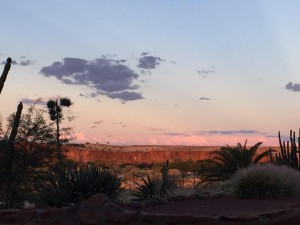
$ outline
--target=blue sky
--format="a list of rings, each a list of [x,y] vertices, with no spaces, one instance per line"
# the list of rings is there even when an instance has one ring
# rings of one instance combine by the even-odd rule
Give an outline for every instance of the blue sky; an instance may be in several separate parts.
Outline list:
[[[234,144],[247,140],[251,144],[261,141],[266,145],[277,144],[277,131],[287,135],[290,129],[298,130],[300,88],[299,67],[300,51],[299,2],[290,0],[286,1],[258,1],[222,0],[184,1],[59,1],[24,1],[18,0],[13,2],[1,1],[1,17],[0,56],[2,61],[11,56],[16,62],[12,67],[0,98],[1,106],[0,112],[3,122],[10,113],[14,112],[19,101],[23,101],[27,105],[39,97],[44,101],[57,96],[66,96],[72,99],[74,104],[69,113],[76,116],[76,120],[69,125],[73,126],[77,137],[77,141],[119,144],[170,144],[193,145],[217,145]]]

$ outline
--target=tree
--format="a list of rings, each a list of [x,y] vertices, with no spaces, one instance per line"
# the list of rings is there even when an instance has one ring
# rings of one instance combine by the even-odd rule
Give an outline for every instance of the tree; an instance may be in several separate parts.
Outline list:
[[[253,146],[249,149],[246,148],[247,139],[243,147],[239,142],[236,147],[231,147],[227,145],[226,147],[222,147],[218,150],[211,153],[214,155],[213,159],[202,161],[207,163],[208,165],[207,167],[200,170],[200,174],[201,182],[205,183],[209,183],[227,180],[232,175],[239,169],[248,167],[252,164],[257,164],[263,158],[270,155],[270,150],[267,150],[257,155],[257,149],[263,142],[259,142]]]
[[[63,116],[62,111],[62,107],[70,107],[72,103],[70,99],[65,97],[66,98],[62,98],[54,100],[49,100],[47,103],[47,105],[50,117],[51,120],[56,122],[56,140],[58,153],[58,157],[59,161],[62,161],[61,147],[60,138],[60,129],[59,125]]]
[[[26,113],[23,113],[20,119],[20,123],[18,131],[16,138],[16,162],[18,165],[18,167],[25,171],[30,167],[42,167],[47,163],[52,161],[53,157],[55,140],[55,131],[53,122],[49,123],[45,117],[45,110],[40,109],[36,107],[36,103],[39,103],[39,98],[34,104],[30,105]],[[12,127],[15,116],[15,114],[11,114],[7,119],[7,123],[6,136],[10,131]]]

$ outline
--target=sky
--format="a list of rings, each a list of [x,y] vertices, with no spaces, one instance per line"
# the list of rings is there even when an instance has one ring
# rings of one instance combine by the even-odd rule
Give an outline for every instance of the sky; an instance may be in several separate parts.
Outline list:
[[[46,102],[50,99],[69,97],[74,104],[68,109],[64,109],[65,114],[74,116],[75,120],[69,122],[65,120],[63,124],[74,128],[76,142],[105,143],[121,145],[231,145],[248,141],[249,146],[261,141],[265,145],[278,145],[278,130],[284,136],[288,136],[290,130],[299,131],[300,97],[300,2],[296,0],[225,0],[127,0],[88,0],[84,1],[60,0],[43,1],[37,0],[17,0],[12,2],[0,0],[1,10],[0,63],[3,67],[8,56],[14,60],[0,98],[0,115],[4,124],[9,114],[16,111],[18,103],[22,100],[25,110],[39,98],[43,99],[37,107],[46,109]]]

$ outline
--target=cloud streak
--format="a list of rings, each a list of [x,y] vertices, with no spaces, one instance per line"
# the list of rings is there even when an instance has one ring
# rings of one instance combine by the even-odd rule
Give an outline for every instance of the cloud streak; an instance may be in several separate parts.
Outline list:
[[[138,79],[139,75],[127,66],[123,64],[126,60],[119,60],[103,58],[98,58],[91,61],[79,58],[65,58],[61,61],[52,62],[52,65],[41,68],[40,73],[46,77],[54,77],[63,83],[69,85],[85,85],[95,90],[96,95],[90,95],[90,97],[95,97],[99,95],[104,95],[113,99],[118,99],[122,101],[131,101],[141,99],[144,97],[139,93],[133,91],[131,90],[136,90],[140,87],[133,82]]]
[[[211,130],[209,131],[204,131],[199,133],[199,134],[208,135],[235,135],[244,134],[242,135],[247,134],[259,134],[261,133],[255,130]]]

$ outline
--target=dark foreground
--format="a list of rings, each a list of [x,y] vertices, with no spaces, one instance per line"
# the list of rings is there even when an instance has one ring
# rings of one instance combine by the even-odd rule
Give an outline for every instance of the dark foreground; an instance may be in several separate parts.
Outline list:
[[[275,200],[239,200],[227,197],[200,199],[186,199],[183,197],[178,197],[167,202],[166,205],[150,204],[142,206],[140,205],[127,205],[119,206],[113,203],[104,195],[98,194],[91,197],[85,204],[68,208],[41,210],[32,209],[12,210],[4,210],[0,211],[0,223],[6,224],[43,225],[49,224],[62,225],[127,225],[190,225],[194,224],[217,225],[231,225],[245,224],[249,225],[260,224],[281,225],[283,224],[296,225],[300,224],[300,197],[296,198],[287,198]]]

